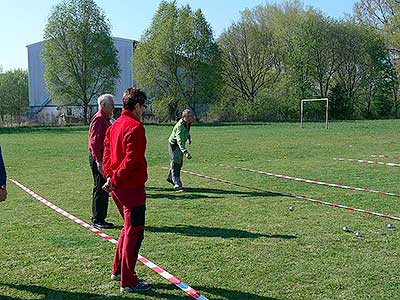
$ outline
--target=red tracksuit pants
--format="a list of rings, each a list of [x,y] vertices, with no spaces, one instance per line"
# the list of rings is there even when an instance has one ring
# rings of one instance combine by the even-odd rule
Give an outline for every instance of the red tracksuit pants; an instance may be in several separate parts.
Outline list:
[[[134,287],[138,282],[138,277],[136,274],[135,269],[140,247],[144,237],[145,213],[146,208],[145,203],[146,196],[144,189],[122,190],[112,192],[112,196],[124,221],[124,225],[121,231],[116,250],[113,264],[112,273],[121,275],[121,281],[120,283],[122,287]]]

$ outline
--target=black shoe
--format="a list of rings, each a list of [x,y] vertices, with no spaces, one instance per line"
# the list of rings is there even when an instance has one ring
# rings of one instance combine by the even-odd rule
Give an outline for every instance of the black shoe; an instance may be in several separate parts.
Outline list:
[[[102,222],[93,222],[93,226],[100,229],[110,229],[114,227],[114,224],[113,223],[109,223],[109,222],[104,221]]]
[[[167,182],[173,185],[174,185],[174,184],[171,178],[168,177],[166,180]]]
[[[143,281],[139,281],[134,287],[122,287],[121,285],[120,290],[122,292],[134,293],[137,292],[144,292],[150,290],[152,287],[153,286],[149,283]]]

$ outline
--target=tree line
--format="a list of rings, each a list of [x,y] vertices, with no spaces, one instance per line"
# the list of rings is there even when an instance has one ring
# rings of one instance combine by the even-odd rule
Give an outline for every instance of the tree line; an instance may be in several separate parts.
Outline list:
[[[340,20],[334,19],[311,7],[305,9],[300,1],[285,1],[280,4],[266,4],[242,11],[240,19],[227,28],[218,38],[214,39],[211,29],[200,10],[192,11],[189,6],[178,7],[174,1],[161,3],[150,27],[142,37],[134,55],[134,66],[136,82],[146,88],[153,99],[156,114],[162,119],[174,119],[183,106],[190,106],[196,114],[219,120],[289,120],[298,118],[300,98],[330,98],[330,115],[337,119],[376,118],[399,117],[399,59],[400,27],[399,22],[400,2],[393,0],[362,0],[355,5],[353,16]],[[323,106],[316,104],[307,109],[311,118],[324,117]]]
[[[330,98],[330,115],[335,119],[388,118],[398,118],[400,114],[399,99],[400,49],[400,0],[359,0],[354,6],[353,14],[342,19],[334,19],[311,7],[306,7],[298,0],[287,0],[277,4],[265,4],[243,10],[238,20],[230,25],[219,37],[215,37],[211,27],[200,9],[194,10],[188,5],[178,7],[175,1],[162,0],[151,23],[135,46],[132,67],[135,83],[150,95],[152,111],[159,121],[175,120],[183,108],[190,107],[198,119],[213,120],[292,120],[298,118],[300,100],[307,98]],[[60,106],[73,105],[82,107],[84,122],[88,123],[90,102],[104,92],[112,93],[119,75],[117,53],[111,37],[111,25],[105,14],[93,0],[64,0],[55,6],[50,13],[44,32],[44,49],[42,57],[45,68],[45,82],[52,101]],[[27,110],[27,72],[22,70],[0,72],[0,119],[14,118]],[[323,118],[323,106],[310,103],[306,110],[309,118]]]
[[[13,124],[17,122],[21,119],[22,115],[28,111],[29,107],[28,75],[27,70],[18,69],[5,71],[4,72],[0,66],[0,124],[6,125],[7,124]]]

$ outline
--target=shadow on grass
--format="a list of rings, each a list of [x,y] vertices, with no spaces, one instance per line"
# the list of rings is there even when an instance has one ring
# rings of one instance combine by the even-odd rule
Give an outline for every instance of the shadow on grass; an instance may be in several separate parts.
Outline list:
[[[236,229],[231,229],[212,227],[199,226],[185,225],[177,225],[175,226],[164,226],[162,227],[146,226],[145,230],[156,233],[173,233],[196,237],[209,237],[232,238],[249,238],[253,239],[258,238],[268,238],[289,239],[293,239],[298,238],[294,235],[266,234],[254,233],[242,230]]]
[[[211,196],[204,194],[195,194],[181,193],[177,193],[171,190],[170,189],[170,193],[159,193],[161,192],[153,193],[147,193],[146,197],[150,199],[158,199],[179,200],[190,200],[209,199],[213,199],[224,198],[221,196]]]
[[[40,295],[42,300],[53,300],[57,299],[70,300],[77,300],[100,299],[115,300],[126,299],[126,296],[107,296],[99,294],[67,291],[54,289],[33,285],[11,284],[0,284],[0,285],[21,291],[25,291],[34,294],[36,297]],[[210,295],[218,296],[218,299],[241,300],[245,299],[248,300],[279,300],[275,298],[265,297],[250,293],[224,289],[222,288],[215,288],[192,286],[198,291],[208,298],[213,299]],[[170,284],[154,284],[153,289],[143,294],[137,293],[133,294],[135,299],[144,299],[148,296],[157,297],[157,299],[175,300],[192,299],[188,296],[185,297],[184,291],[181,295],[174,295],[167,293],[161,291],[166,290],[171,291],[177,288]],[[9,296],[1,295],[1,300],[21,300],[26,299],[25,297],[21,298],[16,296]]]
[[[147,194],[148,198],[157,199],[163,198],[172,199],[178,199],[187,198],[191,199],[212,198],[222,198],[227,195],[235,195],[241,197],[264,197],[283,196],[278,194],[270,192],[252,191],[247,191],[227,190],[223,189],[203,188],[190,188],[192,187],[184,188],[186,192],[178,193],[174,192],[172,188],[147,187],[146,190],[151,191],[158,192],[154,194]],[[221,195],[219,196],[210,196],[206,194]],[[167,193],[159,193],[161,192],[169,192]]]

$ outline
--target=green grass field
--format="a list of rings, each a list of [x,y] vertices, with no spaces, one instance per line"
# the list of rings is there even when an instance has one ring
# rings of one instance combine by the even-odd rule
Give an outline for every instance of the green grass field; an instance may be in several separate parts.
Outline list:
[[[141,254],[193,287],[210,299],[248,300],[303,299],[400,299],[400,276],[397,268],[400,261],[400,223],[382,218],[261,192],[185,175],[183,180],[188,192],[175,194],[166,181],[166,171],[161,168],[168,165],[166,141],[172,127],[150,125],[146,127],[148,140],[147,158],[149,166],[147,225]],[[399,168],[333,161],[333,156],[396,162],[400,160],[398,141],[400,120],[332,123],[330,130],[325,130],[323,124],[309,123],[302,130],[295,123],[207,126],[194,126],[192,130],[193,144],[190,148],[194,159],[185,162],[185,169],[260,189],[293,193],[379,212],[400,215],[400,198],[306,184],[219,167],[219,163],[270,171],[281,174],[344,184],[390,192],[399,192]],[[9,199],[0,205],[0,300],[42,299],[190,299],[187,295],[139,263],[138,274],[154,284],[154,289],[146,294],[120,295],[118,284],[109,280],[114,252],[113,245],[43,205],[9,182]],[[0,139],[9,177],[17,180],[40,195],[79,218],[90,222],[92,179],[88,163],[87,142],[87,126],[86,127],[0,129]],[[122,221],[111,200],[108,220],[121,227]],[[104,231],[117,239],[119,229]],[[371,154],[385,154],[391,158],[371,158]],[[387,230],[386,223],[394,223],[398,228]],[[353,233],[342,232],[342,226],[349,226]],[[364,232],[361,239],[354,235],[356,229]],[[297,206],[293,212],[288,209],[291,205]]]

